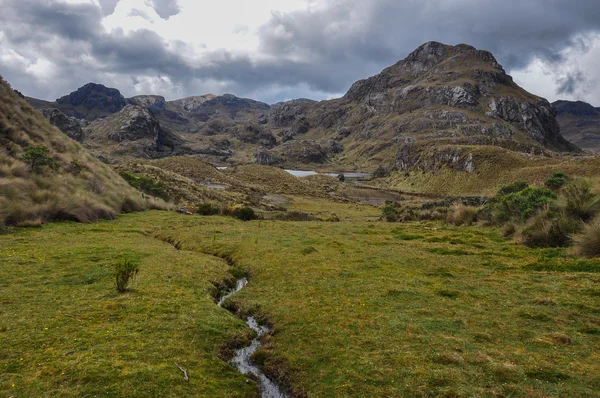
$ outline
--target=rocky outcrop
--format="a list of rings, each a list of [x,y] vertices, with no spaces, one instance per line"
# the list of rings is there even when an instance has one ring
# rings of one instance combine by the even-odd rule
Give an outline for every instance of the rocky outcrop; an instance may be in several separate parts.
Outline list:
[[[74,92],[56,100],[57,104],[62,105],[61,110],[68,115],[80,118],[86,118],[91,121],[103,114],[109,114],[118,112],[128,104],[117,88],[108,88],[103,85],[94,83],[89,83]]]
[[[118,113],[104,119],[93,122],[87,129],[88,134],[96,141],[103,141],[108,140],[113,142],[122,144],[135,142],[143,146],[145,154],[152,157],[161,154],[172,153],[181,141],[176,135],[161,127],[159,122],[148,108],[137,105],[128,105]]]
[[[75,118],[67,116],[59,110],[54,108],[50,108],[46,109],[42,109],[41,112],[48,121],[72,139],[82,143],[84,139],[84,132],[82,126],[85,122],[83,122]]]
[[[250,124],[242,126],[237,125],[228,129],[228,131],[241,141],[245,143],[256,144],[268,148],[274,147],[277,143],[276,139],[270,131],[266,130],[263,126]]]
[[[414,142],[409,140],[400,146],[396,156],[396,166],[399,171],[409,171],[417,169],[427,172],[434,172],[438,171],[443,167],[449,167],[456,170],[471,173],[476,172],[476,166],[472,155],[467,148],[457,147],[437,147],[433,146],[423,147],[419,146]]]

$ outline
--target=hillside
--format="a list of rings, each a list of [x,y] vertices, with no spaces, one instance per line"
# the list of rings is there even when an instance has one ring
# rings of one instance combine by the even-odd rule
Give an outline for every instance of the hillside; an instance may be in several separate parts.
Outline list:
[[[567,101],[557,101],[552,104],[557,109],[557,119],[561,128],[561,134],[568,140],[582,149],[597,153],[600,152],[600,110],[587,103],[579,101],[575,102]]]
[[[196,154],[218,164],[244,164],[251,163],[320,169],[373,170],[381,164],[389,171],[436,171],[445,166],[471,173],[479,167],[473,161],[474,154],[469,148],[475,146],[500,147],[513,151],[547,156],[554,152],[579,152],[578,148],[561,136],[555,109],[544,99],[527,92],[514,83],[491,53],[464,44],[451,46],[429,41],[417,49],[406,58],[367,79],[356,82],[342,98],[319,102],[301,99],[271,105],[229,94],[218,96],[210,94],[169,101],[158,95],[144,95],[126,99],[116,90],[96,84],[89,84],[53,103],[28,99],[36,107],[55,107],[69,116],[76,116],[91,122],[82,121],[85,136],[91,136],[100,142],[118,134],[123,122],[98,122],[97,117],[109,119],[132,106],[146,108],[160,126],[174,135],[167,147],[154,151],[142,150],[136,139],[125,137],[113,153],[116,162],[119,157],[162,157],[171,155]],[[84,145],[93,146],[84,139]]]
[[[118,213],[141,210],[151,207],[156,207],[159,203],[144,198],[140,193],[132,188],[110,168],[98,160],[80,145],[63,134],[14,92],[8,84],[0,78],[0,230],[7,225],[35,225],[52,220],[65,219],[85,222],[100,219],[114,218]]]

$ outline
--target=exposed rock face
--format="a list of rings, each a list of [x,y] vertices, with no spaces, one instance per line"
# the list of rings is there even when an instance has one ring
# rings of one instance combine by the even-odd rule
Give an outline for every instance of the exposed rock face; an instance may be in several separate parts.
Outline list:
[[[58,109],[53,108],[51,109],[42,109],[41,112],[50,122],[50,123],[56,127],[68,136],[74,140],[81,142],[83,142],[84,138],[84,132],[82,126],[82,122],[75,118],[67,116]]]
[[[276,163],[277,163],[273,155],[266,150],[266,148],[261,148],[254,154],[255,158],[255,163],[261,165],[272,165]]]
[[[235,126],[228,129],[231,133],[241,141],[245,143],[256,144],[260,145],[267,148],[271,148],[275,146],[277,142],[276,139],[271,132],[258,125],[252,125],[248,125],[240,126]]]
[[[92,83],[89,83],[66,96],[57,99],[56,103],[60,105],[73,107],[72,111],[62,107],[60,108],[69,115],[90,120],[94,119],[95,115],[89,111],[95,110],[102,113],[112,113],[119,112],[127,103],[125,99],[117,89],[104,87],[104,85]]]
[[[142,148],[144,154],[153,157],[161,154],[173,152],[180,141],[175,135],[162,128],[157,120],[147,107],[136,105],[128,105],[118,113],[104,119],[93,122],[87,129],[88,135],[96,141],[105,141],[107,140],[127,146],[127,143],[137,143],[136,148]]]
[[[400,147],[396,156],[396,166],[398,170],[407,171],[418,169],[425,171],[437,171],[444,166],[469,173],[475,172],[475,165],[472,154],[468,152],[468,149],[459,147],[423,148],[418,147],[414,142],[408,141]]]
[[[557,119],[560,126],[562,135],[568,140],[582,149],[600,154],[600,111],[589,104],[579,101],[575,102],[567,101],[558,101],[552,104],[557,111]]]

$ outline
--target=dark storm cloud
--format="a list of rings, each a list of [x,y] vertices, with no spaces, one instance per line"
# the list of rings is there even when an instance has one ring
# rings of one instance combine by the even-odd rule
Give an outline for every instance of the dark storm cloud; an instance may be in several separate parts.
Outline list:
[[[280,100],[277,93],[290,92],[299,87],[324,95],[345,92],[354,81],[376,73],[401,59],[424,42],[434,40],[450,44],[467,43],[493,52],[506,69],[522,68],[536,56],[548,63],[559,65],[565,62],[563,49],[574,47],[585,50],[588,44],[584,35],[600,31],[600,7],[595,0],[529,0],[525,2],[514,0],[403,0],[331,0],[313,11],[299,11],[288,14],[275,13],[259,31],[261,62],[251,55],[235,55],[225,50],[204,54],[200,60],[191,61],[192,49],[182,42],[167,42],[154,32],[143,30],[126,34],[120,31],[105,32],[101,25],[102,15],[111,14],[117,4],[116,0],[101,0],[101,6],[68,4],[47,0],[0,0],[3,12],[0,16],[0,31],[4,36],[3,46],[8,46],[28,56],[49,59],[61,72],[61,82],[41,82],[26,78],[28,74],[17,65],[0,62],[0,72],[9,79],[23,84],[21,91],[34,96],[48,95],[50,84],[57,90],[70,85],[69,92],[88,80],[98,79],[108,74],[127,87],[118,87],[126,93],[142,82],[144,76],[154,77],[162,83],[174,82],[182,95],[203,94],[206,82],[218,82],[218,87],[239,95],[261,94],[264,101]],[[176,0],[153,0],[154,9],[165,19],[180,12]],[[582,75],[559,82],[562,93],[571,93],[586,76]],[[87,62],[85,66],[78,66],[79,60]]]

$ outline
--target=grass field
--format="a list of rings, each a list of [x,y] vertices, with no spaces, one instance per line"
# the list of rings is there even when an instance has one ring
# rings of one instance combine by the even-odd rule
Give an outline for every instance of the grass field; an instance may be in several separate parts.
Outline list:
[[[329,208],[295,196],[290,202],[295,210],[335,212],[343,222],[240,221],[225,217],[186,216],[165,212],[138,213],[91,225],[60,223],[33,230],[19,230],[0,236],[0,367],[0,396],[253,396],[253,385],[220,358],[225,346],[248,336],[244,323],[213,303],[214,284],[231,277],[226,263],[207,253],[229,258],[251,277],[247,287],[231,299],[228,307],[256,314],[274,327],[255,359],[299,396],[382,396],[600,396],[600,261],[575,259],[562,249],[531,250],[505,239],[495,229],[479,227],[451,227],[435,222],[401,224],[378,222],[371,208],[337,203]],[[142,268],[131,292],[119,296],[113,286],[111,263],[118,258],[139,259]],[[190,383],[184,383],[175,362],[190,371]]]

